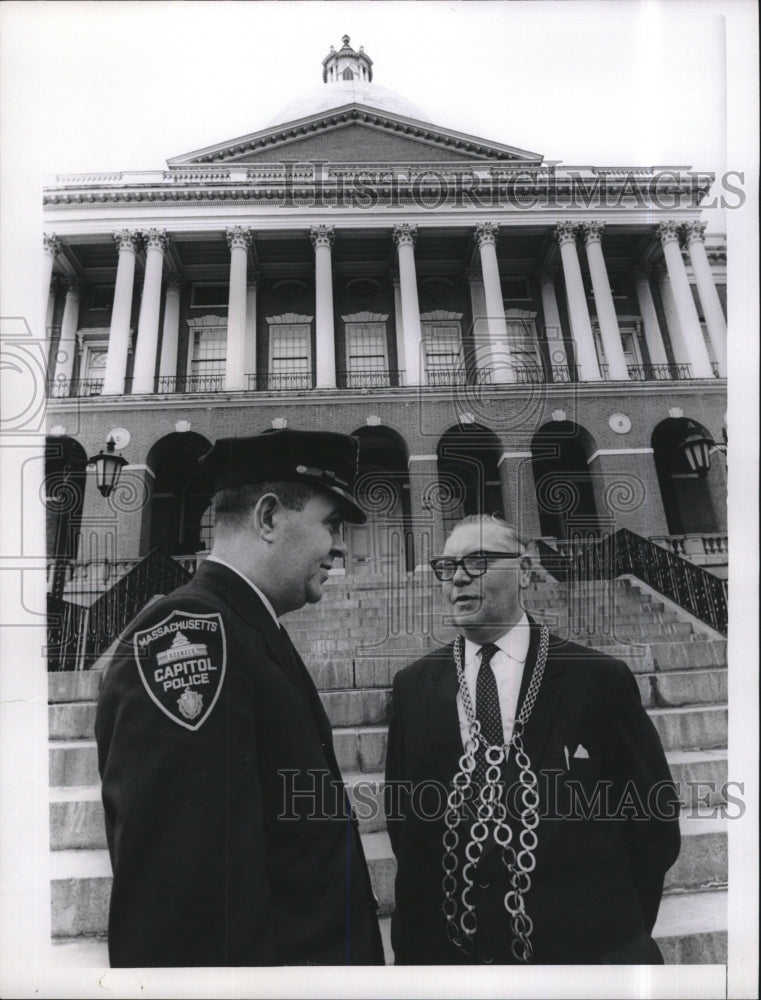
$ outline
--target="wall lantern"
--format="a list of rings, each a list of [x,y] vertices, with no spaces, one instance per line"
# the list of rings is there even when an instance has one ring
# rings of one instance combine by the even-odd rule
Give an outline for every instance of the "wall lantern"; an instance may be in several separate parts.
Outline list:
[[[118,482],[123,466],[129,464],[127,459],[120,455],[115,454],[115,441],[110,435],[106,443],[106,451],[101,450],[99,454],[88,459],[88,464],[94,464],[96,469],[96,477],[97,487],[103,498],[108,498]]]
[[[690,422],[687,436],[680,445],[680,450],[685,457],[691,470],[696,473],[699,478],[705,478],[710,468],[710,456],[715,451],[722,451],[726,454],[726,445],[718,445],[695,424]]]

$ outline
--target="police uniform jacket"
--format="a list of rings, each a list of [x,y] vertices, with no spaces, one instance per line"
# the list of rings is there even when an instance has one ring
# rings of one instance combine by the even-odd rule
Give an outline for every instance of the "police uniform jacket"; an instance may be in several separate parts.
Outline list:
[[[679,853],[678,803],[659,737],[641,703],[638,687],[626,664],[595,651],[551,636],[544,677],[524,734],[524,745],[539,783],[539,825],[532,884],[523,901],[535,927],[531,936],[534,963],[657,963],[663,961],[651,935],[659,907],[665,874]],[[434,802],[431,781],[440,783],[445,797],[463,751],[456,702],[458,686],[451,645],[435,651],[400,671],[394,680],[386,780],[429,789],[422,795],[403,794],[387,804],[389,833],[397,859],[396,910],[392,919],[392,940],[396,964],[479,962],[513,964],[511,925],[503,900],[510,885],[499,847],[490,836],[477,867],[472,894],[477,920],[475,953],[467,959],[449,940],[442,905],[444,807]],[[503,776],[506,803],[517,851],[520,830],[519,772],[512,752]],[[520,711],[536,658],[539,629],[531,622],[531,638],[519,698]],[[462,852],[458,864],[458,918],[462,913]],[[460,853],[472,820],[459,822]]]
[[[383,962],[375,903],[356,824],[350,813],[334,752],[330,725],[314,685],[288,638],[247,582],[225,566],[206,561],[189,583],[147,608],[131,626],[109,666],[99,698],[96,733],[113,882],[109,923],[109,952],[112,966],[245,966],[291,964],[371,964]]]

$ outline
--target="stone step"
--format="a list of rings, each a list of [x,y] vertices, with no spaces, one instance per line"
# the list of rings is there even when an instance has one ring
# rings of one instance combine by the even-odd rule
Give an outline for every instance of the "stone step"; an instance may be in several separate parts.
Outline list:
[[[94,739],[51,742],[49,746],[49,786],[81,786],[93,784],[99,781],[97,762],[97,748]]]
[[[387,738],[387,726],[365,727],[336,727],[333,731],[334,746],[338,763],[343,773],[360,772],[365,773],[376,772],[385,769]]]
[[[96,701],[103,676],[101,671],[61,671],[57,672],[48,672],[48,703]]]
[[[698,809],[701,802],[713,806],[725,801],[725,791],[728,769],[728,756],[726,748],[712,750],[671,750],[666,754],[672,775],[678,789],[680,800],[683,806]]]
[[[658,732],[665,750],[704,750],[727,747],[727,705],[708,705],[697,708],[690,707],[680,708],[658,708],[650,711],[650,715]]]
[[[95,702],[61,702],[51,704],[48,711],[49,725],[49,739],[54,740],[84,740],[93,738],[96,707]]]
[[[604,652],[625,662],[635,674],[641,673],[726,667],[726,641],[695,639],[691,641],[676,640],[672,642],[653,642],[640,645],[630,644],[611,643],[604,646]],[[590,640],[583,643],[594,647],[595,643]]]
[[[664,893],[672,893],[714,888],[726,885],[728,877],[727,860],[727,818],[720,816],[703,818],[688,809],[680,816],[680,829],[682,840],[679,858],[665,876]]]
[[[96,785],[59,787],[50,789],[49,821],[50,831],[50,847],[52,851],[69,850],[102,849],[107,848],[103,808],[101,799],[100,786]]]
[[[710,891],[683,893],[665,896],[662,901],[653,934],[663,954],[666,964],[725,964],[727,960],[727,891],[723,889]]]
[[[373,726],[386,723],[390,696],[390,689],[377,688],[375,689],[355,689],[339,691],[328,691],[320,692],[320,696],[331,724],[338,727],[359,726]]]
[[[709,670],[673,671],[666,673],[638,674],[636,677],[643,703],[646,708],[684,707],[690,705],[726,703],[728,695],[728,671],[724,669]]]
[[[355,772],[343,774],[350,800],[358,820],[361,833],[373,833],[385,830],[386,824],[383,797],[384,774],[381,770],[374,772]]]
[[[388,835],[386,831],[362,834],[362,841],[374,891],[379,904],[379,914],[384,915],[392,913],[394,906],[394,884],[397,866]]]

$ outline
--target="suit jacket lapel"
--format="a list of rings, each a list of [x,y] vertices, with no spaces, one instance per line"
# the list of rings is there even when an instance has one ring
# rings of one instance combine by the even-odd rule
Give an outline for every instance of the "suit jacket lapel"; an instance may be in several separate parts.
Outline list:
[[[434,747],[438,770],[438,776],[448,783],[459,768],[459,760],[463,752],[457,704],[458,684],[452,644],[444,649],[435,663],[431,672],[429,697],[426,699],[427,715],[426,725]]]

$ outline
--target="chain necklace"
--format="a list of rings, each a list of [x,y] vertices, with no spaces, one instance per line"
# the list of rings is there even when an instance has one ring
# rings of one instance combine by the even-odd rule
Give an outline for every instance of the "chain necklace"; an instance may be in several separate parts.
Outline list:
[[[464,639],[459,635],[454,644],[454,655],[459,687],[468,723],[469,733],[448,797],[443,840],[444,852],[442,863],[445,872],[442,884],[444,899],[442,907],[450,940],[467,955],[474,955],[477,924],[475,905],[471,898],[475,872],[490,831],[501,848],[501,857],[508,874],[509,886],[503,901],[509,916],[514,937],[511,946],[514,957],[520,962],[529,963],[533,954],[530,938],[534,925],[526,912],[524,897],[531,887],[531,873],[535,866],[534,851],[538,842],[539,802],[538,783],[523,744],[523,733],[534,706],[543,676],[549,645],[549,630],[541,625],[537,656],[529,686],[509,743],[501,746],[487,746],[481,732],[480,722],[476,717],[464,673]],[[487,766],[484,785],[479,789],[475,821],[470,825],[469,838],[464,851],[465,861],[461,873],[464,886],[460,895],[463,911],[458,920],[457,873],[459,861],[456,851],[461,840],[458,830],[464,804],[472,795],[472,779],[476,764],[476,751],[483,744]],[[507,820],[507,808],[500,798],[501,765],[508,757],[511,748],[515,749],[515,761],[520,770],[521,829],[518,838],[520,849],[512,844],[513,831]]]

